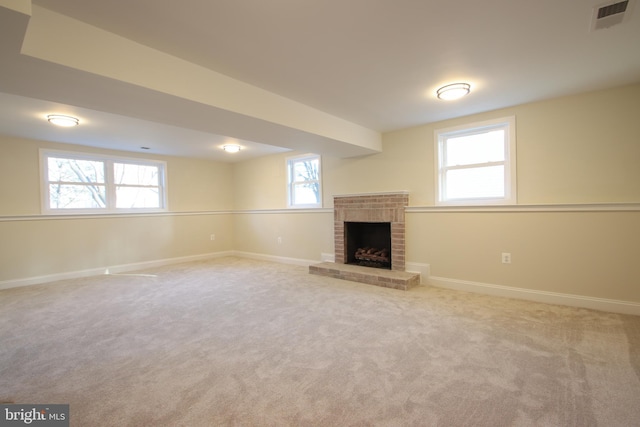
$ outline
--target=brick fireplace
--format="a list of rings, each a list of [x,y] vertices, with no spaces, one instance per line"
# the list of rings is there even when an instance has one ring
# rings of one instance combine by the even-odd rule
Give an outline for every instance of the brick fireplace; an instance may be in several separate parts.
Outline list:
[[[420,274],[405,272],[405,208],[408,204],[408,192],[395,192],[393,193],[374,193],[334,196],[334,237],[335,263],[327,262],[310,266],[308,271],[312,274],[321,275],[396,289],[407,290],[420,283]],[[364,234],[373,234],[375,229],[386,229],[390,236],[387,240],[377,239],[379,241],[389,242],[391,248],[379,248],[389,250],[389,265],[377,268],[353,264],[355,246],[347,242],[354,229],[365,229]],[[383,224],[383,227],[376,227]]]
[[[346,242],[345,223],[389,223],[391,235],[391,270],[405,271],[405,208],[408,204],[408,193],[378,193],[372,194],[334,196],[334,236],[335,262],[342,264],[348,263],[352,255]]]

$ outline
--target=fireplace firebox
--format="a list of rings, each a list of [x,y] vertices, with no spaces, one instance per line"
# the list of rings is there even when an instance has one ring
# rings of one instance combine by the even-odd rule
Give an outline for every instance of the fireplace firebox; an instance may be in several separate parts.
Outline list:
[[[371,222],[344,222],[345,231],[347,258],[345,263],[377,268],[391,269],[391,224],[387,222],[369,223]]]

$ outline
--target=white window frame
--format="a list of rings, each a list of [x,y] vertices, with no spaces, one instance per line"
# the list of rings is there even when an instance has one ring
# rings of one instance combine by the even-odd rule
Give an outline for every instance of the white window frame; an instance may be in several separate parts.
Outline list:
[[[286,158],[287,180],[287,204],[288,208],[321,208],[323,203],[322,176],[322,161],[321,156],[317,154],[308,153],[303,155],[293,156]],[[295,182],[293,179],[293,168],[295,163],[306,160],[318,160],[318,180],[302,181]],[[294,191],[296,185],[303,185],[311,182],[315,183],[317,182],[319,190],[319,199],[318,203],[311,203],[305,204],[299,203],[295,203],[294,196],[295,192]]]
[[[167,166],[165,161],[137,158],[133,158],[92,153],[46,149],[40,149],[40,174],[41,196],[41,210],[43,214],[69,215],[78,214],[98,214],[131,213],[166,212],[168,208],[167,185],[166,175],[167,171]],[[102,208],[50,208],[50,201],[48,171],[48,157],[56,157],[100,162],[104,163],[105,169],[106,207]],[[159,173],[158,181],[159,199],[160,208],[116,208],[116,188],[113,163],[122,163],[146,166],[153,166],[158,167]]]
[[[516,120],[514,115],[500,118],[441,129],[437,129],[434,133],[435,151],[434,155],[435,165],[435,204],[441,206],[472,205],[508,205],[517,203],[516,170]],[[448,138],[482,133],[501,128],[505,130],[505,161],[456,166],[445,166],[445,148]],[[486,167],[492,165],[504,165],[504,196],[497,198],[460,198],[454,199],[446,197],[446,173],[450,170],[464,168],[477,168]]]

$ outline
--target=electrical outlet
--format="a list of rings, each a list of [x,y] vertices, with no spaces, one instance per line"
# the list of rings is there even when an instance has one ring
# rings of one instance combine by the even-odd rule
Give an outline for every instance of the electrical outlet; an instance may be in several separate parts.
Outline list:
[[[281,244],[282,242],[282,237],[278,237],[277,240],[278,244]]]
[[[511,253],[502,253],[502,263],[505,264],[511,264]]]
[[[211,234],[210,236],[210,240],[213,241],[214,241],[216,237],[215,234]]]

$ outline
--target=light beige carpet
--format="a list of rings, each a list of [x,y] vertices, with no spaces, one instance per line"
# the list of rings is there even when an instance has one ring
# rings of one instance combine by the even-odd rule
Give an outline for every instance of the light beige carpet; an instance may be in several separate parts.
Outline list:
[[[566,426],[632,426],[640,424],[640,317],[510,300],[423,287],[404,292],[307,274],[307,268],[235,258],[225,258],[143,271],[158,277],[103,276],[0,291],[0,401],[70,404],[72,426]]]

